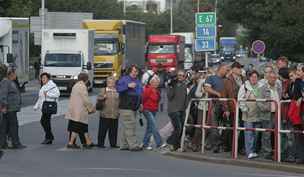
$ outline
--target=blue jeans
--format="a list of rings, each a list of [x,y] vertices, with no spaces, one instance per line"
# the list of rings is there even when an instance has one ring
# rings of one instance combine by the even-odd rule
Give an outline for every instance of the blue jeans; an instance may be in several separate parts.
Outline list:
[[[156,124],[155,115],[156,117],[156,112],[152,112],[145,110],[143,113],[147,121],[146,131],[144,137],[143,142],[143,146],[146,147],[149,145],[150,137],[153,135],[157,148],[158,147],[162,145],[162,142],[161,137],[158,131]]]
[[[256,149],[257,135],[256,137],[257,133],[254,131],[245,131],[245,147],[247,156],[251,153],[256,153]],[[261,127],[261,123],[259,122],[250,122],[244,121],[244,126],[247,128],[259,128]]]

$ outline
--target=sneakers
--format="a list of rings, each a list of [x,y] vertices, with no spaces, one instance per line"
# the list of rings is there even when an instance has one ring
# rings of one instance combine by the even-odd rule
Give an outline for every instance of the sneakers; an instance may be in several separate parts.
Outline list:
[[[256,153],[250,153],[247,158],[250,159],[257,158],[258,156],[258,154]]]
[[[146,149],[144,150],[149,150],[149,151],[153,150],[153,147],[149,146],[144,148]]]

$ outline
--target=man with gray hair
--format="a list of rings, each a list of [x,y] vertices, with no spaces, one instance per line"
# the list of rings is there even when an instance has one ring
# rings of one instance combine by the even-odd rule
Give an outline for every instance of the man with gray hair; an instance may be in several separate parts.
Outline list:
[[[274,100],[271,102],[257,102],[258,107],[260,110],[260,115],[262,126],[262,128],[271,129],[273,129],[276,118],[276,112],[278,111],[277,109],[279,102],[282,97],[282,89],[281,85],[277,84],[278,77],[276,73],[274,71],[270,71],[268,74],[267,81],[264,85],[260,85],[259,88],[259,94],[258,98],[268,99],[269,100]],[[265,131],[267,132],[262,132],[262,141],[261,154],[267,159],[272,159],[272,148],[271,137],[272,132],[271,132]]]

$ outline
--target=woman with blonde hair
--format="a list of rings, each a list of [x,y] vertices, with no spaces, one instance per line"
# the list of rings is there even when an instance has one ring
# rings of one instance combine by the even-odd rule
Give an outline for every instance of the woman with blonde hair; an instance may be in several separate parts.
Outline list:
[[[100,117],[98,135],[98,147],[103,148],[105,148],[104,144],[106,135],[108,132],[108,137],[110,144],[111,148],[118,148],[117,143],[117,137],[119,110],[119,95],[115,87],[116,87],[115,82],[116,82],[115,78],[111,76],[107,78],[107,85],[106,87],[101,89],[100,93],[97,99],[96,110],[97,108],[100,112]]]

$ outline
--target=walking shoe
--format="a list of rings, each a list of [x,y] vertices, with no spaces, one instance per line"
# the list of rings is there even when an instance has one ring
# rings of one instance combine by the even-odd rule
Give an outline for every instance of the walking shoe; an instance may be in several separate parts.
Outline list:
[[[136,152],[138,151],[142,151],[144,149],[141,147],[137,146],[131,149],[128,150]]]
[[[79,148],[81,147],[76,144],[67,144],[66,148],[71,149],[81,149]]]
[[[153,147],[149,146],[147,147],[145,147],[145,149],[150,151],[153,150]]]
[[[250,153],[247,158],[250,159],[257,158],[258,156],[258,154],[254,153]]]
[[[49,145],[47,144],[52,144],[52,141],[54,141],[50,139],[46,139],[40,144]]]

